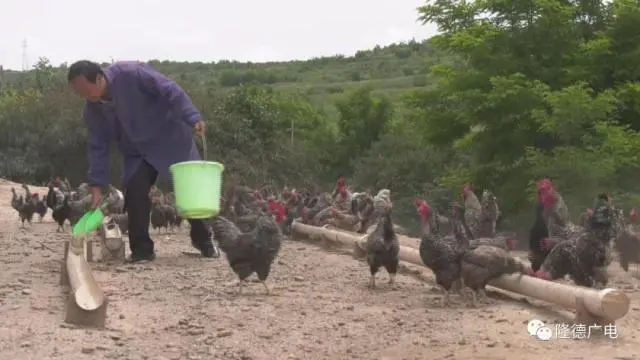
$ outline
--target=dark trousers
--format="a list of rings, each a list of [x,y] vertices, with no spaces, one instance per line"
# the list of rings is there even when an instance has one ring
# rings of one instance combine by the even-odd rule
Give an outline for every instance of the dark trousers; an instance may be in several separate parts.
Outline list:
[[[130,249],[133,254],[140,255],[146,255],[151,254],[154,250],[154,243],[149,234],[151,203],[149,196],[150,189],[157,179],[158,175],[158,171],[146,161],[143,161],[126,185],[125,192],[125,208],[128,214],[129,228],[128,230]],[[189,220],[191,227],[190,236],[193,244],[196,248],[201,249],[212,245],[211,234],[208,228],[202,220]]]

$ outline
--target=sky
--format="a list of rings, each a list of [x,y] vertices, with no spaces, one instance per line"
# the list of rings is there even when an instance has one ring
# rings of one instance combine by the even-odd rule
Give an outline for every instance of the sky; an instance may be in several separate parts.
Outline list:
[[[150,60],[197,61],[208,62],[222,60],[252,61],[257,62],[302,59],[339,54],[351,55],[358,50],[412,39],[421,40],[435,35],[436,26],[417,23],[417,9],[425,0],[397,0],[393,1],[339,0],[310,1],[298,0],[238,0],[234,1],[206,0],[153,1],[149,0],[111,0],[96,2],[81,0],[21,0],[2,7],[0,19],[0,64],[9,69],[19,70],[22,66],[23,40],[27,42],[27,62],[30,67],[41,57],[47,57],[54,65],[86,59],[102,62],[114,60]]]

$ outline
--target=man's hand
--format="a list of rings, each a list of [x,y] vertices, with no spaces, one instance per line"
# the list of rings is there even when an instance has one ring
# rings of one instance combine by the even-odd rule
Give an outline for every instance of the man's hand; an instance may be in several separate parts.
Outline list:
[[[194,126],[194,130],[196,135],[203,137],[205,134],[205,123],[202,121],[198,121]]]
[[[102,188],[98,186],[90,186],[89,189],[89,193],[91,194],[92,198],[91,205],[91,209],[93,210],[101,206],[103,202],[103,195]]]

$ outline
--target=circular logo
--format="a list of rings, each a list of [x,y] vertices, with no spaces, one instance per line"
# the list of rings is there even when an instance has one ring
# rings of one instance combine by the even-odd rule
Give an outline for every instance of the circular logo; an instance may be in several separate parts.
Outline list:
[[[537,330],[545,325],[543,321],[537,319],[533,319],[528,322],[527,329],[529,335],[532,336],[537,336]]]
[[[536,333],[536,336],[538,340],[545,341],[549,341],[553,336],[551,328],[550,328],[546,326],[541,326],[543,327],[539,327]]]

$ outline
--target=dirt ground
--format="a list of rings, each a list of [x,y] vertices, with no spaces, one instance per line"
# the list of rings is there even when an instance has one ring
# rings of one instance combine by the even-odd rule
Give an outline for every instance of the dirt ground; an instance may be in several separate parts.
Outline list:
[[[184,230],[178,234],[155,236],[158,258],[154,263],[131,266],[94,264],[94,274],[109,298],[107,328],[102,330],[77,328],[63,323],[66,293],[59,283],[64,238],[70,235],[57,234],[49,213],[43,223],[35,223],[29,229],[19,229],[17,213],[9,207],[12,183],[0,179],[0,359],[58,359],[71,360],[94,359],[167,360],[226,359],[265,360],[294,359],[429,359],[549,359],[637,359],[640,355],[640,315],[638,281],[614,265],[612,286],[625,290],[632,299],[632,309],[617,325],[618,339],[602,338],[585,340],[555,339],[543,342],[527,335],[526,322],[537,318],[548,324],[567,323],[571,313],[518,295],[509,297],[493,295],[493,304],[474,309],[466,307],[454,295],[451,308],[438,307],[439,292],[434,288],[429,271],[410,268],[399,275],[397,290],[386,285],[387,274],[381,273],[378,290],[367,290],[368,272],[365,264],[341,253],[298,241],[286,240],[271,276],[276,295],[266,297],[259,283],[250,284],[244,296],[234,296],[235,278],[224,258],[207,260],[182,255],[191,248]]]

